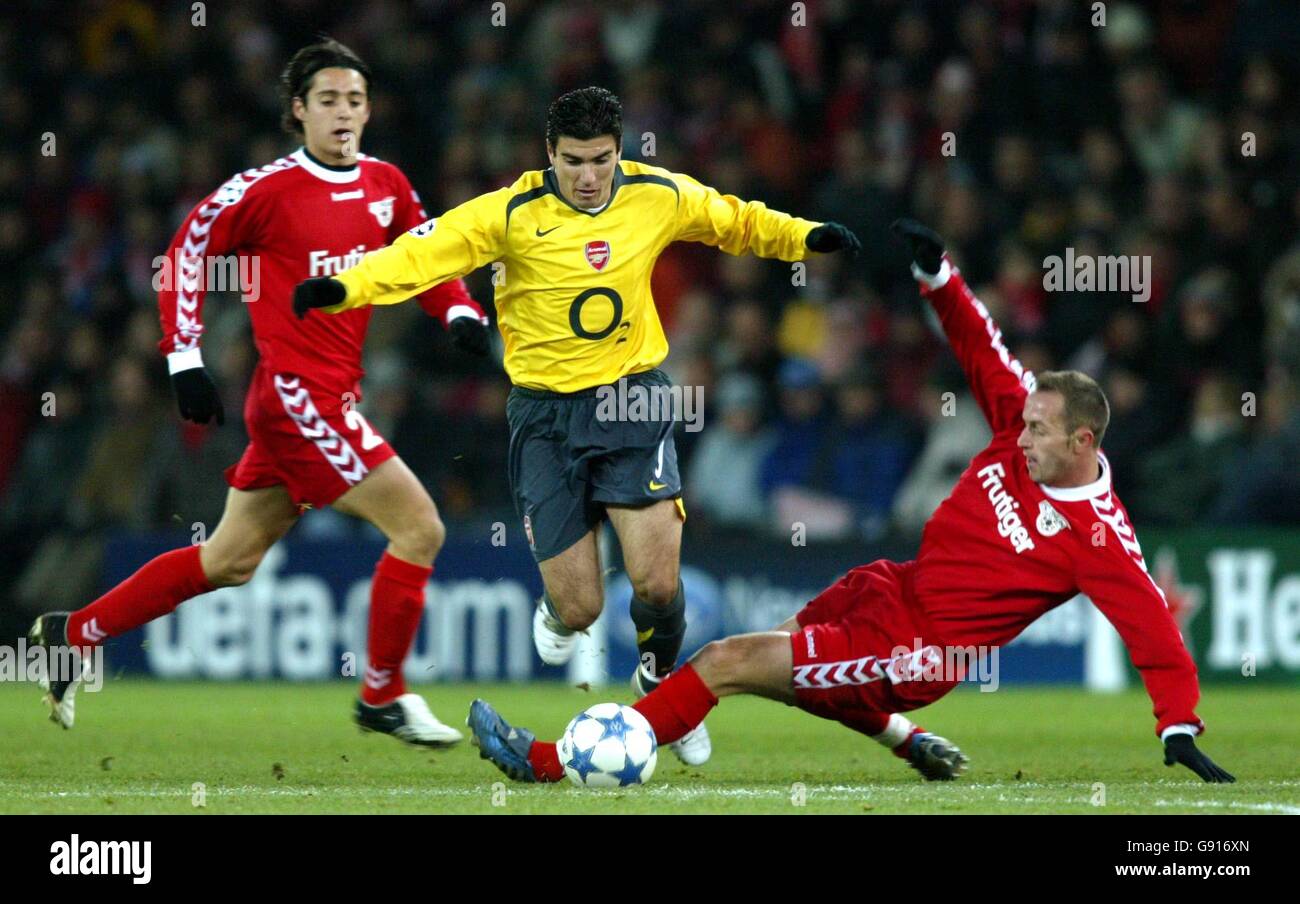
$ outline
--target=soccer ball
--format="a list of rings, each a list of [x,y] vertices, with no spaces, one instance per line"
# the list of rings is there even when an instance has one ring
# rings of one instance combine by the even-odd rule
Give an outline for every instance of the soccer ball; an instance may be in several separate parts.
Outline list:
[[[657,759],[657,741],[649,722],[636,709],[616,703],[600,703],[589,708],[572,719],[557,744],[557,752],[567,777],[576,785],[592,788],[614,788],[642,784],[652,777]]]

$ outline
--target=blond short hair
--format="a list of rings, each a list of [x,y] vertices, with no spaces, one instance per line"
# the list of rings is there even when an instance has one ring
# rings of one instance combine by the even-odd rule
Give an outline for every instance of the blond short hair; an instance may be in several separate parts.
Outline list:
[[[1067,434],[1071,434],[1080,427],[1087,427],[1095,435],[1095,446],[1099,447],[1109,422],[1110,412],[1109,405],[1101,386],[1092,378],[1081,371],[1046,371],[1036,375],[1036,392],[1050,391],[1059,393],[1065,402],[1062,410]]]

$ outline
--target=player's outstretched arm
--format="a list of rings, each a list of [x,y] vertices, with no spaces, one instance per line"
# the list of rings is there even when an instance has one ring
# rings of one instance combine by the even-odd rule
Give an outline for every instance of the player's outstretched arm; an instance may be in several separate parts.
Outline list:
[[[1078,545],[1075,583],[1116,629],[1142,679],[1153,706],[1157,733],[1164,745],[1166,766],[1181,762],[1207,782],[1231,782],[1236,780],[1197,749],[1193,738],[1204,730],[1204,724],[1194,711],[1199,695],[1197,670],[1164,597],[1141,562],[1141,551],[1126,512],[1112,492],[1094,499],[1092,505],[1104,534],[1093,533]]]
[[[668,174],[678,189],[677,221],[672,240],[703,242],[734,255],[746,253],[793,262],[803,260],[809,251],[825,253],[846,251],[857,255],[862,245],[853,232],[841,224],[830,222],[821,224],[769,209],[763,202],[743,200],[735,196],[723,194],[684,174]]]
[[[805,244],[810,250],[820,253],[829,253],[846,251],[857,257],[861,250],[861,242],[853,232],[843,225],[832,221],[828,221],[810,231],[805,240]]]
[[[913,220],[901,219],[892,223],[891,230],[908,245],[912,259],[912,275],[920,282],[922,295],[928,299],[938,315],[943,329],[971,387],[972,392],[995,433],[1010,428],[1020,429],[1025,398],[1034,386],[1033,376],[1007,350],[1000,330],[987,309],[973,294],[957,269],[945,254],[943,240],[936,232]]]
[[[457,279],[502,256],[505,250],[505,216],[512,189],[506,188],[479,196],[402,234],[392,244],[364,256],[358,264],[331,278],[322,277],[306,280],[294,290],[294,311],[300,318],[314,307],[331,314],[369,305],[398,304],[439,285]]]

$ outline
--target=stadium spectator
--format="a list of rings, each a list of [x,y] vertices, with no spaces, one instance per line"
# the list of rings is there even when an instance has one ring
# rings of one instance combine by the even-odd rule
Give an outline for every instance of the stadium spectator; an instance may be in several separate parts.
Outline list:
[[[771,428],[763,426],[765,410],[764,389],[759,379],[749,373],[737,372],[726,376],[720,381],[708,411],[717,411],[717,418],[710,417],[692,456],[686,482],[688,511],[692,517],[699,515],[706,526],[722,529],[761,529],[765,524],[766,506],[759,480],[760,469],[776,439]]]
[[[1233,383],[1221,375],[1211,374],[1203,380],[1196,391],[1193,415],[1187,431],[1148,453],[1139,460],[1136,486],[1139,492],[1132,506],[1135,516],[1153,524],[1193,526],[1210,511],[1231,476],[1230,469],[1246,445],[1245,420],[1242,416],[1240,394]]]

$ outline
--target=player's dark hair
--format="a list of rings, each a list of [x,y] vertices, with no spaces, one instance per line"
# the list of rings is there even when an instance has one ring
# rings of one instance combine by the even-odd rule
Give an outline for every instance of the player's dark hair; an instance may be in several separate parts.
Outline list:
[[[1102,389],[1094,379],[1081,371],[1046,371],[1036,375],[1036,392],[1050,391],[1059,393],[1063,398],[1063,417],[1067,434],[1071,434],[1080,427],[1087,427],[1095,436],[1094,448],[1099,447],[1109,422],[1110,412],[1108,402]]]
[[[306,103],[312,80],[317,72],[326,68],[354,69],[365,79],[368,96],[372,85],[372,73],[367,64],[349,48],[337,40],[322,35],[317,43],[303,47],[294,54],[280,75],[279,86],[283,105],[281,127],[288,133],[301,135],[304,131],[302,123],[293,115],[293,101],[296,97]]]
[[[583,141],[606,135],[613,136],[617,148],[621,148],[622,128],[622,107],[619,98],[607,89],[594,86],[573,90],[558,97],[549,107],[547,117],[546,139],[549,147],[553,152],[560,136],[564,136]]]

